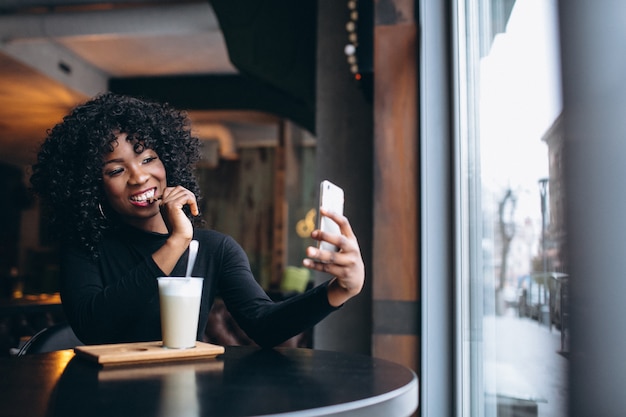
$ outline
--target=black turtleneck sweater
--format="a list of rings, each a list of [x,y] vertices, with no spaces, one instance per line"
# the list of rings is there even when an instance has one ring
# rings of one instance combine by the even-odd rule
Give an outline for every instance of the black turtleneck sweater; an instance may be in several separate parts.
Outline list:
[[[161,340],[160,316],[157,277],[165,275],[150,256],[164,244],[168,236],[128,227],[120,231],[112,232],[100,243],[98,260],[94,262],[90,255],[72,247],[64,248],[61,265],[61,294],[64,311],[76,335],[86,344],[116,343]],[[222,297],[229,311],[243,330],[260,346],[272,347],[311,327],[335,310],[327,301],[327,283],[281,302],[273,302],[254,279],[245,252],[231,237],[212,230],[195,230],[193,238],[199,240],[199,251],[192,275],[204,278],[198,330],[198,341],[202,336],[215,295]],[[179,260],[170,276],[184,276],[188,255],[187,251]]]

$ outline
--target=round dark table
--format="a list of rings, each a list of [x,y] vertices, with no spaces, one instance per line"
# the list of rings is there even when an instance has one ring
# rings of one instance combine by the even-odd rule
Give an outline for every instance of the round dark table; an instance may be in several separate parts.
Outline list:
[[[75,355],[72,350],[0,359],[0,416],[56,417],[87,416],[159,416],[188,417],[211,416],[217,417],[260,416],[320,416],[399,417],[412,415],[418,407],[418,380],[413,371],[396,363],[363,355],[308,349],[278,348],[269,350],[250,347],[227,347],[225,353],[216,358],[134,365],[99,366]]]

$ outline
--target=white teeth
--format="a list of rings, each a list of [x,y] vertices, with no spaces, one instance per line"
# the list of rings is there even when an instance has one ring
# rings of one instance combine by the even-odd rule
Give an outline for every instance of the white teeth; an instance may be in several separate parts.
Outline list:
[[[146,191],[145,193],[138,195],[132,196],[129,198],[133,201],[139,202],[143,202],[154,197],[155,193],[155,189],[150,189],[152,190]]]

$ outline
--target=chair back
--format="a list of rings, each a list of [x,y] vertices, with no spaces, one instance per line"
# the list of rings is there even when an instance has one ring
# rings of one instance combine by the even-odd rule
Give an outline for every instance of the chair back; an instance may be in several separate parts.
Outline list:
[[[77,346],[84,345],[77,337],[68,323],[62,322],[49,327],[45,328],[34,335],[23,345],[16,356],[21,356],[29,354],[49,352],[58,350],[71,349]]]

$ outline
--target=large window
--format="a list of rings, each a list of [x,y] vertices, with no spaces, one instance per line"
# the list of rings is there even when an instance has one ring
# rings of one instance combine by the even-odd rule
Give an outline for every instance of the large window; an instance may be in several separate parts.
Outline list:
[[[456,234],[461,241],[459,255],[462,267],[457,269],[456,286],[461,289],[462,309],[458,328],[463,346],[459,367],[463,405],[459,414],[470,416],[529,416],[554,417],[567,415],[568,311],[568,268],[565,254],[561,183],[561,101],[556,0],[458,0],[455,9],[456,34],[455,42],[457,138],[460,166],[457,207],[463,214]]]

